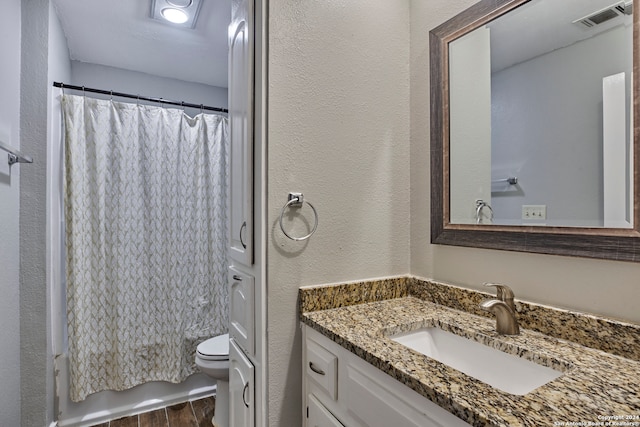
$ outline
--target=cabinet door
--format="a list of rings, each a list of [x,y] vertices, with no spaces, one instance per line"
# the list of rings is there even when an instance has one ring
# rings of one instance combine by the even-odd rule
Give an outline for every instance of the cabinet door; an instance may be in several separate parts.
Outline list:
[[[236,268],[230,267],[229,270],[230,294],[230,335],[243,350],[251,357],[255,356],[255,287],[255,281],[253,276],[239,272]]]
[[[253,21],[253,0],[232,0],[232,19],[229,28],[229,88],[228,92],[229,108],[230,149],[229,201],[229,234],[230,256],[233,260],[250,267],[253,262]]]
[[[254,385],[254,367],[250,360],[243,354],[234,339],[230,339],[229,357],[230,361],[229,384],[229,425],[235,427],[254,427],[255,423]]]
[[[356,360],[355,355],[353,360],[347,364],[347,373],[346,390],[341,396],[350,416],[354,420],[356,425],[369,426],[422,427],[470,427],[467,423],[422,397],[382,372],[362,360]]]
[[[344,427],[344,425],[339,421],[310,393],[307,400],[307,427]]]

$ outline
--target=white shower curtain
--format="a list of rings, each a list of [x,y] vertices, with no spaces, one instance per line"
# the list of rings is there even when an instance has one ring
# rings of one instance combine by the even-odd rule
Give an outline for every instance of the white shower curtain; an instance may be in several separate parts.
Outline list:
[[[67,300],[71,400],[80,401],[92,393],[104,390],[123,390],[150,381],[180,382],[194,371],[195,346],[199,341],[228,331],[228,308],[226,244],[227,158],[227,119],[219,115],[201,114],[192,119],[181,110],[64,95],[62,99],[65,131],[65,189]]]

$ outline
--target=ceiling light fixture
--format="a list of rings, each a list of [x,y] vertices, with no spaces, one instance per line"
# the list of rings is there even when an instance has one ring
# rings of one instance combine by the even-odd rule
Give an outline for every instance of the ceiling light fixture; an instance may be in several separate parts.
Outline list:
[[[167,21],[178,24],[183,24],[189,20],[189,16],[182,10],[174,8],[165,8],[161,10],[161,14]]]
[[[150,0],[151,5],[150,18],[169,25],[185,28],[195,28],[196,21],[199,14],[202,2],[201,0]]]

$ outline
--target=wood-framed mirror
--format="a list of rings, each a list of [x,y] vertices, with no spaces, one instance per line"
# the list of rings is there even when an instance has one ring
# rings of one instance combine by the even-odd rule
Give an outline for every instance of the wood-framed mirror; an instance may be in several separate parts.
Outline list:
[[[431,243],[438,244],[640,262],[640,108],[638,101],[640,86],[638,75],[638,49],[640,0],[482,0],[430,32],[431,140]]]

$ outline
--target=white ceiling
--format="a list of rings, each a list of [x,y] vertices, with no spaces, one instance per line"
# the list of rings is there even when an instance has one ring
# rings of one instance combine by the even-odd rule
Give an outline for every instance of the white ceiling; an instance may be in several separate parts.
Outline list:
[[[151,0],[52,0],[57,12],[67,39],[72,60],[104,65],[221,87],[227,87],[228,74],[227,45],[227,28],[230,21],[231,0],[203,0],[199,18],[195,29],[176,28],[150,18]],[[494,71],[567,45],[619,24],[619,20],[613,20],[590,30],[586,30],[570,22],[620,0],[546,0],[527,4],[510,14],[508,20],[499,19],[488,25],[492,28],[492,57]]]
[[[104,65],[215,86],[227,87],[227,51],[227,31],[231,13],[231,0],[203,0],[198,20],[194,29],[176,28],[150,18],[151,5],[149,0],[52,0],[66,36],[72,60]]]
[[[577,20],[621,1],[622,0],[541,0],[530,2],[509,13],[506,17],[497,19],[487,25],[491,30],[492,68],[494,72],[591,37],[620,25],[632,25],[632,16],[622,16],[590,28],[571,23]]]

